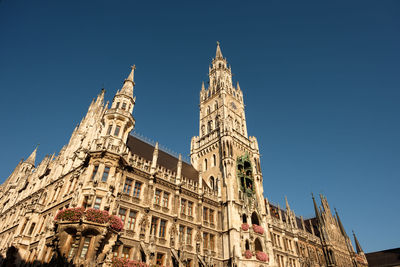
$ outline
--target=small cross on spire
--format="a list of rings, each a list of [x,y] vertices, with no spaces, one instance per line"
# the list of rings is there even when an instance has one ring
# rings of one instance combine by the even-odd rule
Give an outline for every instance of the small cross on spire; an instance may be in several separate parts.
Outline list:
[[[135,64],[131,66],[131,69],[133,70],[137,69],[136,68]]]

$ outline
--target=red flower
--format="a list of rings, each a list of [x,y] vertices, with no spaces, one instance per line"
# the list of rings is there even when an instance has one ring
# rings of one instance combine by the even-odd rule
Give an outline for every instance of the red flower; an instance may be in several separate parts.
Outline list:
[[[246,250],[245,253],[245,258],[247,259],[251,259],[253,255],[253,254],[250,250]]]
[[[256,255],[257,260],[266,262],[269,261],[268,253],[267,255],[266,253],[259,251],[258,252],[257,250]]]
[[[85,209],[83,207],[80,207],[76,208],[69,208],[61,210],[58,212],[55,218],[56,221],[78,221],[83,217]]]
[[[85,211],[85,218],[87,221],[91,221],[97,223],[104,224],[108,222],[109,220],[110,215],[109,215],[108,211],[103,210],[99,210],[91,208],[90,208]]]
[[[124,225],[123,224],[122,220],[117,216],[113,215],[112,214],[109,218],[110,226],[113,230],[118,231],[118,232],[122,230]]]
[[[255,224],[253,224],[253,228],[254,232],[255,232],[259,234],[263,234],[264,232],[264,231],[263,227]]]
[[[248,231],[249,229],[249,224],[245,223],[244,222],[241,226],[241,227],[243,231]]]

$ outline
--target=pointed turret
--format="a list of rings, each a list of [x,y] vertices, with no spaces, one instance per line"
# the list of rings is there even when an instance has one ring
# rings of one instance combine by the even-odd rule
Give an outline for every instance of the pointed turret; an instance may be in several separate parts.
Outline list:
[[[135,85],[134,78],[134,72],[136,68],[134,64],[132,67],[131,65],[131,71],[128,77],[125,79],[124,84],[119,94],[123,94],[133,98],[133,89]]]
[[[33,166],[35,166],[35,162],[38,146],[39,145],[37,145],[33,152],[31,154],[25,161],[25,163],[29,164]]]
[[[181,179],[182,165],[182,157],[180,153],[179,155],[179,159],[177,165],[177,169],[176,180],[177,184],[180,184]]]
[[[287,211],[290,211],[290,207],[287,199],[287,196],[285,196],[285,200],[286,208]]]
[[[237,90],[241,91],[241,90],[238,80],[237,83]]]
[[[318,206],[317,206],[313,193],[311,193],[312,195],[313,202],[314,206],[315,214],[317,218],[319,223],[321,223],[321,218]]]
[[[158,158],[159,146],[158,142],[156,142],[153,153],[153,156],[151,166],[151,173],[154,174],[156,170],[157,162]]]
[[[217,44],[216,55],[215,59],[222,59],[223,57],[221,50],[219,41],[217,41]]]
[[[352,231],[354,239],[355,245],[356,245],[356,249],[358,254],[364,254],[364,253],[354,232],[355,231]]]
[[[205,91],[205,87],[204,82],[203,80],[201,87],[201,91]]]
[[[344,237],[347,237],[347,235],[341,221],[338,213],[336,209],[337,208],[334,208],[336,216],[339,226],[340,230]]]

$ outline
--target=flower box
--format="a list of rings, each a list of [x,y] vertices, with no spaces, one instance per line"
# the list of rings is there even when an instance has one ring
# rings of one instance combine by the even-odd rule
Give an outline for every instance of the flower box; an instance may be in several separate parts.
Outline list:
[[[85,210],[82,206],[78,208],[69,208],[61,210],[56,214],[55,221],[64,221],[77,222],[81,220],[85,220],[91,222],[102,224],[107,224],[112,229],[119,232],[123,229],[123,223],[121,219],[117,216],[108,214],[108,211],[89,208]]]
[[[249,224],[245,223],[244,222],[241,226],[241,229],[244,231],[248,231],[249,229]]]
[[[246,259],[251,259],[253,255],[253,254],[250,250],[246,250],[244,254]]]
[[[266,253],[259,251],[258,252],[257,250],[256,255],[257,260],[265,262],[267,262],[269,259],[268,255]]]
[[[261,226],[254,224],[253,223],[253,228],[254,232],[260,234],[264,234],[264,228]]]

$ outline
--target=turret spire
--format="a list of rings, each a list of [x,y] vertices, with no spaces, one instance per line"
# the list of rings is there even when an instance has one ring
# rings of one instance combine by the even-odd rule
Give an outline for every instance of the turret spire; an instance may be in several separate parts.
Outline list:
[[[33,166],[35,166],[35,162],[37,150],[39,145],[37,145],[33,152],[31,154],[25,161],[25,163],[29,164]]]
[[[358,254],[363,253],[364,253],[354,232],[355,231],[352,231],[356,247],[357,252]]]
[[[344,236],[346,237],[347,235],[341,221],[338,213],[335,207],[335,211],[336,215],[340,230],[343,235]]]
[[[136,68],[134,64],[132,67],[131,65],[131,71],[128,77],[125,79],[124,84],[120,92],[122,94],[124,94],[130,97],[133,97],[133,87],[135,86],[134,77],[134,72]]]
[[[315,212],[315,214],[317,218],[319,223],[321,223],[321,218],[319,210],[314,197],[313,192],[312,194],[311,192],[313,201]]]
[[[221,50],[219,41],[217,41],[217,42],[216,57],[214,58],[218,59],[218,58],[222,59],[223,57]]]

